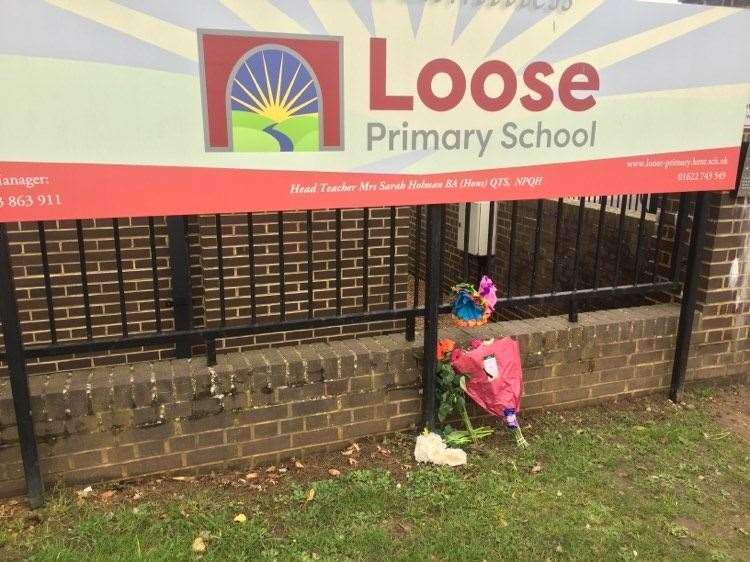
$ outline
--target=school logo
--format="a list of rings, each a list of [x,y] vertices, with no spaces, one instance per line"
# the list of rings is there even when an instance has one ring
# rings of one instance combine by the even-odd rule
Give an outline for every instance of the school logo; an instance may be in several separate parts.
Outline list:
[[[342,39],[337,37],[198,30],[206,150],[222,152],[311,152],[343,149]]]

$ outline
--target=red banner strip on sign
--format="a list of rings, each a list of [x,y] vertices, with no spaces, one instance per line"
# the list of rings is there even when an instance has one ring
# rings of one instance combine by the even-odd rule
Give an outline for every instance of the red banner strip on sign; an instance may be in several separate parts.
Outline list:
[[[619,194],[715,191],[734,188],[739,159],[739,147],[724,148],[465,172],[425,175],[388,174],[360,172],[340,173],[172,167],[167,166],[0,162],[0,222],[89,218],[98,218],[359,207],[393,206],[499,200],[515,200]]]

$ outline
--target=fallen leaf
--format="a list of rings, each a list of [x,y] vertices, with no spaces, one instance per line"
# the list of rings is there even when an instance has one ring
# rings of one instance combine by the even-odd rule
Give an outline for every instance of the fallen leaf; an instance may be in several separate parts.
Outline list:
[[[257,479],[259,476],[257,472],[253,472],[249,473],[244,477],[248,480],[250,480]]]
[[[280,468],[279,467],[278,472],[282,474],[286,473],[288,469],[286,468]]]
[[[538,463],[534,465],[531,470],[531,474],[537,474],[543,470],[541,469],[543,469],[541,464]]]
[[[328,472],[330,476],[336,477],[341,475],[341,473],[339,470],[332,468],[331,467]]]
[[[266,473],[272,473],[276,471],[276,467],[272,465],[266,469]]]
[[[233,521],[239,523],[245,523],[247,520],[247,518],[245,514],[241,513],[234,517]]]
[[[171,478],[173,481],[182,482],[193,482],[197,479],[196,478],[192,476],[176,476]]]
[[[348,457],[348,459],[347,459],[350,466],[354,466],[358,464],[358,460],[353,457]]]
[[[307,493],[305,496],[305,501],[308,502],[312,501],[314,498],[316,493],[314,488],[311,488]]]
[[[77,496],[80,498],[85,498],[89,496],[93,491],[93,488],[90,486],[88,486],[82,490],[76,492]]]
[[[303,469],[304,468],[304,464],[299,461],[295,461],[295,468],[299,469]]]
[[[352,443],[352,445],[342,452],[342,455],[347,456],[349,456],[355,453],[360,451],[360,446],[355,442],[356,443]]]
[[[199,537],[195,538],[192,544],[192,551],[196,553],[204,553],[207,548],[205,542],[203,538],[199,536]]]
[[[115,494],[114,490],[110,490],[108,491],[102,492],[100,495],[100,499],[105,500],[105,501],[111,499]]]

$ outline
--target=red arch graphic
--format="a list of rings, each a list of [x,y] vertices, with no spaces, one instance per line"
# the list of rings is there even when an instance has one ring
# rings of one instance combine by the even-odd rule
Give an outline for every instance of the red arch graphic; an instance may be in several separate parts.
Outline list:
[[[227,84],[238,61],[250,50],[267,45],[281,45],[299,54],[308,64],[317,77],[320,90],[323,136],[321,140],[321,150],[342,150],[344,142],[343,134],[342,61],[341,37],[296,36],[280,34],[256,34],[247,32],[199,31],[200,60],[206,145],[208,151],[228,151],[230,143],[226,98]]]

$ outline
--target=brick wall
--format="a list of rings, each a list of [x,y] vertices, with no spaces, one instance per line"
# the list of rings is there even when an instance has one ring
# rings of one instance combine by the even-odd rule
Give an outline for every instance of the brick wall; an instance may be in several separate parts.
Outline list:
[[[316,451],[333,450],[363,436],[417,428],[421,420],[420,371],[414,352],[421,343],[406,343],[401,335],[394,335],[222,355],[216,369],[208,369],[202,359],[157,362],[31,377],[32,405],[39,440],[43,472],[47,481],[85,482],[131,478],[162,472],[187,474],[225,468],[246,468]],[[512,335],[520,341],[525,371],[524,409],[579,405],[664,389],[669,384],[679,306],[666,304],[581,314],[580,324],[572,325],[563,317],[496,323],[471,332],[451,329],[441,334],[465,341],[472,337]],[[0,384],[0,493],[20,493],[24,488],[8,385]],[[728,372],[709,372],[697,368],[690,377],[726,376]]]
[[[84,339],[86,335],[80,259],[75,220],[45,224],[55,322],[59,341]],[[116,337],[122,334],[113,224],[112,220],[82,220],[93,337]],[[34,223],[13,224],[9,232],[20,315],[25,344],[48,343],[51,337],[44,281],[38,225]],[[128,327],[130,334],[155,331],[155,306],[148,219],[120,219],[119,226]],[[187,221],[194,322],[196,326],[216,326],[220,321],[219,277],[215,216],[192,216]],[[250,266],[246,215],[223,215],[222,227],[227,324],[232,325],[250,322]],[[277,213],[254,214],[255,261],[254,266],[258,321],[263,322],[279,321],[279,258]],[[287,321],[307,315],[307,225],[305,213],[284,213],[285,294]],[[313,212],[313,302],[315,316],[332,316],[335,312],[335,246],[337,237],[333,211]],[[347,313],[362,311],[363,253],[363,209],[342,211],[342,312]],[[378,311],[389,307],[390,233],[390,209],[371,209],[369,223],[369,311]],[[388,333],[402,328],[402,323],[391,321],[244,337],[217,342],[220,350],[242,350],[301,341],[321,341],[361,334]],[[173,357],[173,346],[168,346],[29,361],[29,372],[49,372]],[[166,218],[157,217],[154,224],[159,303],[165,331],[174,328]],[[397,208],[396,216],[394,306],[406,307],[408,239],[408,208]],[[0,377],[5,376],[5,366],[0,363]]]
[[[740,373],[747,373],[750,368],[750,199],[719,193],[711,194],[706,246],[703,253],[698,296],[698,320],[693,337],[693,344],[696,354],[691,363],[697,377],[731,376]]]

